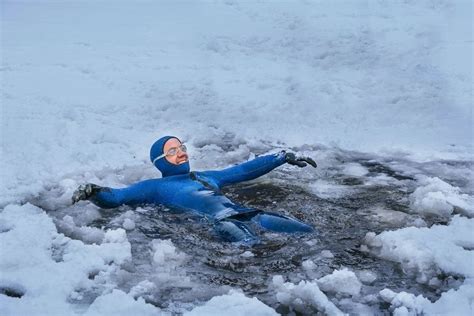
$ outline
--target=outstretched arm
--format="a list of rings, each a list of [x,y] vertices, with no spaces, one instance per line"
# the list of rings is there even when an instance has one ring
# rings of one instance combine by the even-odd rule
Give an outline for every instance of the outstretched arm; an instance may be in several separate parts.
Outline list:
[[[90,183],[85,185],[81,185],[74,193],[72,198],[72,202],[75,203],[81,200],[89,200],[101,208],[114,208],[123,205],[134,205],[150,203],[154,202],[156,198],[156,190],[153,180],[148,180],[137,183],[125,188],[115,189],[107,187],[103,187]]]
[[[281,153],[257,157],[250,161],[225,169],[218,171],[211,171],[203,172],[204,175],[213,178],[218,183],[219,187],[250,180],[257,178],[269,172],[287,162],[300,167],[306,166],[306,162],[310,163],[313,167],[316,167],[316,163],[310,158],[297,158],[294,154],[283,151]]]

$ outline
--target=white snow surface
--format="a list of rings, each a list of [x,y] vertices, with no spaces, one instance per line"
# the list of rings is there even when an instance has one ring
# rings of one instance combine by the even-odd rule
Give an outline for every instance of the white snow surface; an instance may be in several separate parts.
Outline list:
[[[11,288],[24,294],[21,299],[0,295],[0,315],[74,315],[77,311],[66,301],[73,301],[81,298],[83,294],[96,289],[105,294],[105,298],[101,296],[89,307],[88,315],[97,315],[112,312],[123,316],[133,310],[146,311],[150,314],[159,310],[143,301],[137,301],[118,290],[108,293],[114,287],[112,277],[131,257],[130,244],[123,229],[107,230],[101,244],[87,245],[78,240],[73,240],[58,233],[52,219],[42,210],[30,204],[26,204],[22,206],[9,205],[0,214],[0,221],[2,229],[0,236],[0,244],[2,248],[2,256],[0,256],[0,286]],[[114,306],[108,306],[112,300]]]
[[[410,201],[412,206],[412,210],[419,213],[426,214],[432,214],[449,217],[453,212],[456,207],[457,212],[464,214],[469,217],[474,217],[474,198],[467,194],[463,194],[459,188],[451,185],[436,177],[432,178],[427,177],[420,180],[420,185],[410,196]]]
[[[266,2],[213,1],[204,2],[102,1],[2,1],[1,116],[1,180],[0,201],[3,205],[37,195],[45,187],[67,179],[70,183],[61,185],[61,190],[69,190],[85,180],[120,182],[107,176],[114,170],[140,166],[141,172],[135,174],[136,180],[154,176],[155,172],[148,162],[148,150],[153,141],[165,134],[177,135],[189,143],[195,169],[217,166],[208,159],[213,153],[224,156],[217,164],[224,166],[247,158],[250,152],[265,151],[263,145],[296,146],[307,144],[325,144],[366,151],[402,152],[419,157],[472,157],[472,34],[471,30],[472,5],[470,1],[435,1],[431,0],[399,2],[374,1],[366,2],[352,1],[328,3],[324,1]]]
[[[157,285],[146,280],[136,284],[128,293],[116,288],[116,275],[133,259],[127,234],[136,228],[132,217],[120,218],[123,229],[107,230],[89,227],[67,214],[55,224],[47,212],[68,205],[74,188],[86,181],[116,187],[159,176],[147,157],[150,146],[158,137],[168,134],[180,136],[189,146],[192,170],[224,167],[271,150],[307,145],[355,150],[422,161],[433,159],[472,160],[473,148],[472,85],[472,1],[427,0],[398,2],[376,1],[348,1],[242,2],[230,0],[202,2],[144,1],[1,1],[0,94],[0,286],[22,294],[21,299],[0,294],[0,315],[158,315],[163,312],[140,297]],[[411,227],[366,236],[364,249],[374,255],[397,262],[423,284],[434,280],[439,273],[466,278],[459,287],[443,293],[436,302],[408,293],[385,289],[379,293],[396,315],[437,314],[473,315],[474,283],[473,198],[454,185],[435,177],[419,177],[417,189],[410,195],[411,211],[424,215],[441,215],[451,220],[447,226]],[[340,270],[322,278],[291,283],[276,275],[272,281],[278,302],[297,311],[310,309],[332,315],[344,314],[323,292],[341,292],[343,281],[352,285],[346,294],[358,295],[361,285],[353,271]],[[273,315],[277,313],[257,299],[235,291],[214,298],[189,312],[191,316],[225,311],[229,315]],[[177,268],[188,258],[168,240],[154,240],[151,246],[156,281],[172,284],[190,282]],[[314,182],[310,189],[321,198],[338,198],[352,193],[347,187],[321,179]],[[364,166],[349,162],[340,172],[359,178],[369,172]],[[395,179],[379,176],[371,184],[381,184]],[[44,210],[27,202],[40,201]],[[308,270],[316,264],[307,261]],[[95,210],[84,216],[93,218]],[[41,200],[48,191],[48,201]]]
[[[284,282],[283,276],[277,275],[272,278],[272,283],[276,290],[276,297],[279,302],[299,312],[304,312],[308,313],[310,310],[322,312],[326,315],[333,316],[345,315],[344,313],[335,306],[321,290],[316,281],[301,281],[297,284],[289,282]]]
[[[359,294],[362,286],[361,282],[359,280],[353,271],[348,270],[346,267],[340,270],[336,270],[332,273],[321,278],[317,280],[318,285],[320,289],[326,292],[332,292],[354,296]]]
[[[219,315],[224,314],[230,316],[275,316],[279,314],[256,298],[248,298],[242,293],[232,290],[228,294],[220,296],[215,296],[204,305],[202,306],[195,307],[192,311],[184,313],[185,316],[198,316]]]

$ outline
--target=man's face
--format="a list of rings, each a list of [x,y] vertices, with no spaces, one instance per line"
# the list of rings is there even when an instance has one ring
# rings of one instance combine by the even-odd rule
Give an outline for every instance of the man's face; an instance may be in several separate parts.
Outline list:
[[[188,161],[188,157],[187,153],[182,151],[179,149],[175,155],[166,155],[165,158],[167,161],[173,164],[178,165],[182,163],[184,163]],[[163,152],[167,154],[169,150],[173,148],[178,148],[181,146],[181,142],[176,138],[172,138],[165,142]]]

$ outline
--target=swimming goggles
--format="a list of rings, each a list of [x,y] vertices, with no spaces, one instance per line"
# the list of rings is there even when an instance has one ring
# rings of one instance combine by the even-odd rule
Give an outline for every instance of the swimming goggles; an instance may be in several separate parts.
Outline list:
[[[173,156],[177,154],[179,150],[186,153],[187,152],[187,148],[183,143],[181,146],[175,147],[170,148],[167,152],[155,158],[152,163],[155,164],[156,161],[164,157],[169,156]]]

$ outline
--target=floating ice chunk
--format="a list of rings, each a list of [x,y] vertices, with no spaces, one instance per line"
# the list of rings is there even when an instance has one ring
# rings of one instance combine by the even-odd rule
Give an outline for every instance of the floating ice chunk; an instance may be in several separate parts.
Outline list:
[[[276,290],[276,297],[279,302],[299,312],[303,312],[307,313],[311,309],[325,313],[327,315],[344,315],[327,297],[319,288],[317,282],[303,281],[297,284],[295,284],[288,282],[284,282],[283,277],[279,275],[273,277],[272,283]]]
[[[152,282],[148,280],[143,280],[145,281],[142,281],[130,289],[129,295],[133,296],[135,298],[144,294],[146,294],[150,292],[156,288],[156,285]]]
[[[322,180],[318,180],[313,183],[309,185],[310,190],[316,195],[321,198],[325,199],[329,198],[339,198],[344,196],[354,191],[347,186],[335,184]]]
[[[356,177],[360,177],[365,175],[369,172],[368,169],[358,163],[349,163],[345,164],[343,169],[342,172],[346,175],[354,176]]]
[[[357,274],[360,281],[365,284],[372,284],[377,278],[376,272],[375,274],[374,272],[367,270],[361,270],[363,271],[359,271],[358,274]]]
[[[86,243],[97,243],[97,244],[101,243],[104,238],[104,231],[100,229],[95,227],[83,226],[77,226],[72,216],[66,215],[62,219],[57,221],[57,225],[59,230],[63,233],[69,237],[76,239],[80,239],[82,241]]]
[[[303,261],[302,264],[303,269],[311,271],[315,269],[316,268],[316,264],[311,260],[308,259],[308,260]]]
[[[327,250],[322,250],[320,254],[322,256],[320,257],[327,258],[334,258],[334,256],[331,251]]]
[[[254,254],[252,252],[247,250],[248,251],[243,252],[240,256],[247,258],[250,257],[254,257]]]
[[[136,300],[122,291],[114,289],[111,293],[98,297],[90,306],[84,316],[92,316],[115,315],[119,316],[140,315],[147,316],[145,315],[155,316],[160,314],[160,309],[150,304],[147,304],[141,297]]]
[[[459,187],[454,187],[438,178],[431,178],[427,177],[420,180],[421,186],[416,189],[409,197],[412,209],[417,213],[438,215],[447,217],[452,213],[455,207],[459,210],[459,212],[469,217],[474,217],[474,198],[466,194],[461,194]]]
[[[382,290],[379,294],[384,301],[391,304],[391,308],[394,315],[472,315],[473,311],[472,302],[474,298],[474,279],[470,278],[465,280],[465,283],[456,290],[452,289],[443,293],[439,299],[433,303],[429,300],[421,295],[417,296],[413,294],[404,292],[396,293],[389,289]]]
[[[143,280],[145,281],[142,281],[133,287],[132,288],[129,293],[132,297],[136,298],[145,294],[147,294],[156,289],[156,285],[152,282],[148,280]]]
[[[172,262],[178,264],[182,262],[185,258],[185,254],[178,252],[176,248],[170,240],[161,240],[157,239],[152,241],[153,256],[153,260],[156,265],[162,265],[160,266],[168,265]]]
[[[123,228],[127,230],[131,230],[135,229],[135,222],[132,220],[128,218],[126,218],[123,223]]]
[[[346,268],[341,269],[343,270],[336,270],[331,274],[323,277],[317,280],[318,285],[320,289],[326,292],[331,292],[350,295],[354,296],[359,294],[362,286],[361,282],[358,279],[354,272],[350,271]]]
[[[189,312],[183,314],[187,316],[196,316],[221,315],[225,314],[227,316],[276,316],[280,314],[254,297],[252,298],[247,297],[243,294],[232,289],[228,294],[220,296],[215,296],[202,306],[196,307]]]
[[[472,265],[474,261],[474,254],[472,250],[474,247],[474,241],[471,234],[474,230],[474,219],[470,219],[455,215],[447,226],[443,225],[436,225],[429,228],[421,228],[409,227],[395,231],[389,231],[376,235],[373,233],[367,233],[364,242],[366,246],[360,249],[370,252],[379,257],[401,263],[406,272],[412,272],[417,274],[419,283],[427,283],[434,276],[442,271],[446,274],[457,275],[461,275],[467,277],[474,277],[474,269]]]

